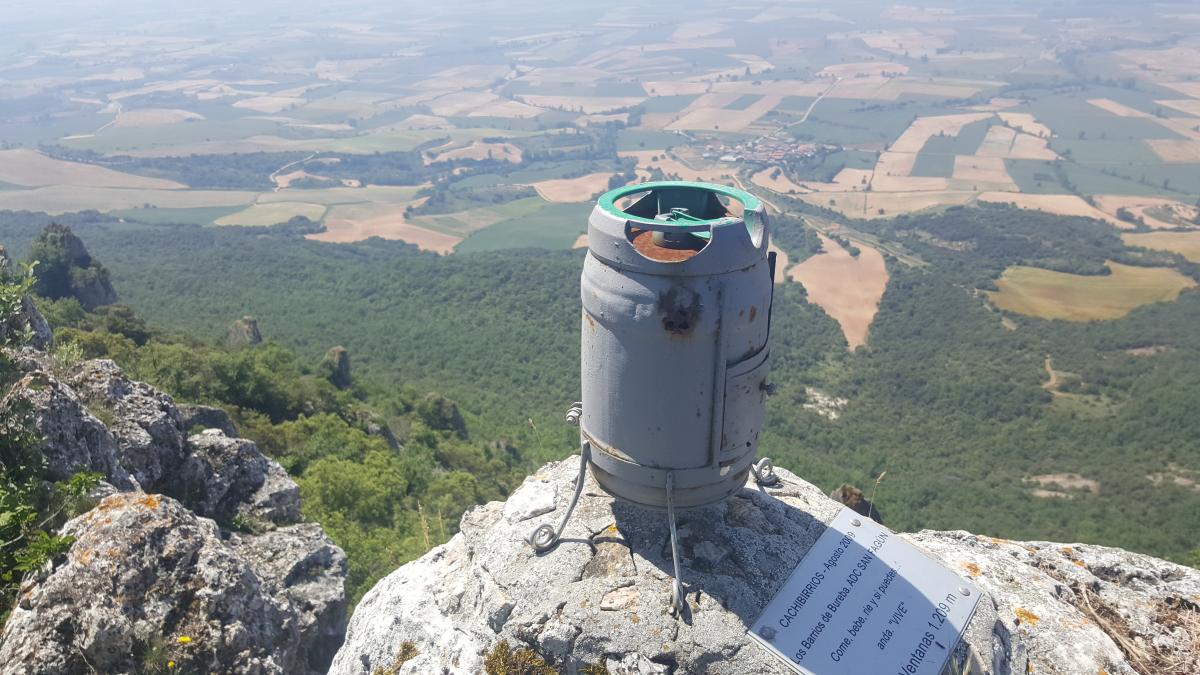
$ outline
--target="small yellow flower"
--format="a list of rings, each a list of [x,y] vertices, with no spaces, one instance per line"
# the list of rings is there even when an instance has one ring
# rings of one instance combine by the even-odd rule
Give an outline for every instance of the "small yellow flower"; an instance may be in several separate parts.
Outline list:
[[[177,640],[179,644],[185,644],[185,645],[191,642],[191,638],[188,636],[179,636]]]
[[[167,662],[167,665],[168,669],[174,669],[176,665],[176,663],[172,660],[171,660]]]

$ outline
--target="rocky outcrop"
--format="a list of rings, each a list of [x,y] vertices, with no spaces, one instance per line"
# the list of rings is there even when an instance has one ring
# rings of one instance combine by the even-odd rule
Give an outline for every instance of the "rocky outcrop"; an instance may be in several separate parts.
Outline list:
[[[62,533],[77,537],[64,562],[45,579],[22,590],[19,604],[6,626],[0,648],[4,672],[55,673],[116,673],[165,668],[168,660],[194,672],[288,672],[296,664],[299,647],[297,616],[286,601],[274,595],[251,564],[223,541],[215,522],[200,518],[173,499],[152,494],[124,493],[105,498],[96,508],[68,523]]]
[[[228,413],[222,409],[210,406],[194,404],[181,404],[177,406],[181,416],[182,429],[192,431],[207,429],[219,429],[227,436],[231,438],[239,437],[236,428]]]
[[[109,272],[89,254],[82,241],[65,225],[51,223],[31,245],[31,257],[38,262],[35,272],[38,294],[50,298],[75,297],[85,310],[92,310],[98,307],[115,303],[118,297],[111,283]]]
[[[45,570],[21,589],[19,604],[0,636],[0,673],[163,672],[169,659],[186,672],[324,673],[344,633],[346,557],[316,524],[301,523],[299,489],[278,463],[264,456],[252,441],[230,437],[217,427],[187,436],[197,418],[229,419],[207,410],[185,416],[170,397],[145,384],[129,380],[111,360],[89,360],[58,375],[46,354],[29,349],[10,354],[24,374],[0,405],[0,412],[27,410],[41,437],[48,479],[61,480],[82,469],[102,474],[105,498],[95,508],[65,525],[62,533],[76,538],[64,560]]]
[[[349,353],[343,346],[336,346],[329,349],[325,355],[321,365],[322,369],[325,373],[328,380],[336,387],[340,389],[348,388],[352,383],[352,379]]]
[[[102,421],[87,408],[76,392],[46,371],[37,368],[39,362],[27,356],[19,361],[23,365],[35,368],[22,376],[0,403],[0,414],[13,415],[23,408],[32,409],[35,428],[41,440],[40,449],[46,461],[45,475],[48,480],[66,480],[79,470],[101,473],[108,482],[120,489],[135,489],[137,484],[120,462],[117,441]]]
[[[251,346],[260,344],[263,340],[256,318],[249,316],[245,316],[231,323],[228,333],[228,343],[232,346]]]
[[[69,383],[90,408],[108,419],[108,430],[116,440],[118,463],[135,478],[143,490],[164,490],[165,477],[183,463],[186,454],[181,417],[171,398],[146,384],[130,381],[112,360],[92,360],[75,367],[70,374]]]
[[[258,537],[233,536],[232,547],[248,561],[273,595],[283,595],[296,607],[305,608],[297,614],[296,626],[302,651],[302,661],[311,665],[329,664],[343,641],[347,606],[347,599],[343,590],[343,581],[347,571],[346,557],[340,548],[332,544],[318,524],[302,523],[268,532]]]
[[[52,342],[52,333],[49,325],[37,309],[32,299],[28,296],[22,296],[20,310],[6,321],[0,321],[0,344],[8,344],[20,341],[22,336],[28,335],[28,344],[37,349],[48,349]],[[18,275],[5,247],[0,244],[0,279],[8,279]]]
[[[458,408],[456,403],[436,393],[429,393],[415,405],[415,411],[422,421],[432,429],[451,431],[461,438],[466,439],[468,434],[465,422]]]
[[[561,672],[576,673],[602,665],[610,674],[762,673],[783,675],[792,672],[745,635],[749,626],[842,507],[813,486],[783,470],[779,484],[767,490],[750,485],[721,504],[680,513],[679,533],[688,610],[678,620],[669,612],[670,578],[669,536],[665,516],[612,500],[589,479],[575,514],[557,548],[536,555],[524,539],[537,524],[557,522],[570,499],[577,458],[545,466],[505,502],[474,507],[463,516],[460,534],[380,581],[359,603],[330,672],[339,675],[367,675],[373,672],[422,673],[479,673],[502,640],[513,650],[529,649]],[[987,592],[951,661],[957,672],[1015,675],[1029,672],[1071,674],[1194,673],[1200,636],[1200,571],[1134,553],[1097,546],[1010,542],[966,533],[925,531],[903,537]]]

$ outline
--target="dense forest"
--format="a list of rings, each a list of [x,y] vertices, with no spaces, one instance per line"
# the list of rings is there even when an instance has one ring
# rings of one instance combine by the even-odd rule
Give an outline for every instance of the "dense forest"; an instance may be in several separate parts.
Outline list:
[[[1008,264],[1029,264],[1078,273],[1099,273],[1106,259],[1135,264],[1170,264],[1195,275],[1177,256],[1127,249],[1104,223],[991,206],[850,225],[907,253],[886,258],[891,279],[866,346],[850,353],[835,321],[806,300],[803,287],[789,281],[776,291],[772,357],[780,394],[773,397],[762,452],[827,490],[847,481],[868,490],[896,529],[963,529],[1003,537],[1105,543],[1186,561],[1195,555],[1200,516],[1200,492],[1156,477],[1200,471],[1200,422],[1194,414],[1200,385],[1200,292],[1185,291],[1177,302],[1141,307],[1122,320],[1092,323],[1048,321],[998,313],[982,294]],[[423,392],[436,391],[456,402],[470,434],[466,442],[443,430],[447,443],[500,453],[504,461],[476,466],[434,459],[474,477],[479,500],[499,495],[523,470],[574,451],[578,438],[561,421],[561,410],[578,395],[578,282],[582,253],[571,251],[508,251],[437,256],[382,239],[335,246],[306,240],[294,229],[211,228],[114,223],[95,213],[64,217],[108,269],[122,300],[153,324],[215,350],[231,319],[254,314],[266,337],[291,350],[296,364],[317,364],[330,345],[345,345],[354,359],[356,384],[374,409],[407,416]],[[0,239],[23,252],[50,219],[40,213],[0,213]],[[1035,496],[1030,476],[1077,473],[1098,485],[1057,499]],[[797,260],[813,254],[815,241],[800,217],[779,219],[777,241]],[[312,417],[284,415],[268,421],[291,441],[277,443],[261,435],[267,450],[299,444]],[[838,417],[804,406],[815,392],[847,399]],[[1047,356],[1065,376],[1059,397],[1045,389]],[[163,383],[150,365],[133,366],[134,374]],[[451,499],[440,506],[449,533],[450,510],[463,505]]]

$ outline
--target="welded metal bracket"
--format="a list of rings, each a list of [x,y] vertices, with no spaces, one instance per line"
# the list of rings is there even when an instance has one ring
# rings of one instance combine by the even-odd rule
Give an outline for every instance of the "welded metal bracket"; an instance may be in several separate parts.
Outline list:
[[[549,550],[560,540],[562,533],[571,517],[580,497],[585,481],[588,463],[590,459],[590,441],[582,444],[579,470],[576,479],[573,497],[563,517],[557,527],[544,523],[533,530],[527,538],[527,542],[539,553]],[[579,425],[582,412],[582,402],[575,402],[568,410],[566,414],[566,422],[574,427]]]

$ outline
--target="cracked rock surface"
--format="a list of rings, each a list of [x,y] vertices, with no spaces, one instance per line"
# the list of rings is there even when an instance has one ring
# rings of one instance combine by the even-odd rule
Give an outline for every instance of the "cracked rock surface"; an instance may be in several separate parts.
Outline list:
[[[403,662],[396,673],[481,673],[486,652],[505,639],[513,649],[532,648],[562,673],[578,673],[585,665],[602,664],[614,675],[714,674],[757,673],[784,675],[793,672],[745,635],[752,623],[842,506],[788,471],[777,470],[782,482],[769,490],[750,485],[721,504],[678,514],[683,576],[689,609],[682,620],[670,615],[670,546],[666,515],[614,501],[589,478],[576,511],[556,548],[538,556],[524,540],[539,523],[557,524],[570,500],[578,458],[545,465],[516,492],[518,505],[496,502],[473,508],[464,515],[459,535],[381,580],[359,603],[330,672],[336,675],[366,675],[392,666],[403,643],[412,643],[418,655]],[[1198,620],[1187,629],[1189,617],[1200,617],[1200,571],[1134,553],[1096,546],[1009,542],[960,532],[923,532],[901,536],[987,592],[952,659],[960,672],[1014,675],[1027,673],[1134,674],[1137,646],[1164,665],[1194,659]],[[542,513],[545,496],[553,495],[554,509]]]
[[[43,352],[28,349],[10,353],[23,371],[17,383],[0,404],[0,414],[27,407],[41,438],[49,479],[62,480],[83,469],[102,474],[98,506],[65,524],[62,533],[76,538],[64,559],[48,566],[22,586],[18,603],[0,635],[0,675],[15,673],[159,672],[170,657],[188,672],[273,673],[324,673],[342,640],[346,619],[346,556],[315,523],[301,523],[299,489],[278,463],[264,456],[252,441],[227,436],[220,428],[209,428],[188,437],[185,432],[200,422],[213,421],[231,428],[223,411],[193,407],[186,417],[170,397],[146,384],[129,380],[111,360],[91,360],[61,372]],[[253,532],[234,532],[238,522],[251,524]]]

